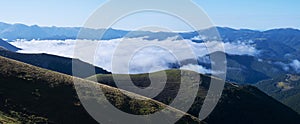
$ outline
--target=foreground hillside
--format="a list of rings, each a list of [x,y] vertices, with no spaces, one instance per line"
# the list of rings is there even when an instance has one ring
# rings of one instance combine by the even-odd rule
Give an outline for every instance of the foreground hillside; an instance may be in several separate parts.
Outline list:
[[[164,104],[150,99],[142,100],[144,101],[131,99],[120,92],[120,90],[101,84],[96,84],[90,81],[75,78],[62,74],[39,68],[13,60],[0,57],[0,123],[71,123],[85,123],[89,124],[93,123],[97,123],[85,110],[79,100],[74,88],[73,79],[80,83],[79,88],[86,88],[85,85],[90,84],[96,88],[100,88],[104,91],[107,98],[114,105],[118,108],[129,113],[138,114],[149,114],[166,107]],[[177,115],[184,114],[184,117],[177,123],[200,123],[198,119],[175,109],[168,107],[167,109],[169,113],[165,113],[166,117],[165,119],[172,118]],[[81,93],[84,99],[89,100],[96,100],[99,106],[101,104],[102,99],[97,99],[88,95],[90,90],[86,89]],[[128,92],[130,95],[138,97],[143,97],[133,94]],[[113,123],[115,120],[107,120]],[[97,97],[100,94],[96,93]]]
[[[241,86],[229,83],[227,83],[224,90],[220,100],[215,108],[209,117],[204,120],[206,122],[210,124],[273,124],[296,124],[300,123],[300,116],[294,111],[288,107],[279,102],[265,94],[255,87],[251,86]],[[164,103],[169,104],[175,98],[179,88],[181,88],[180,81],[181,72],[177,70],[167,70],[166,73],[168,78],[165,88],[162,93],[155,97],[154,99]],[[201,80],[200,87],[197,96],[193,105],[188,112],[190,115],[198,116],[200,110],[207,93],[207,88],[208,90],[210,80],[219,80],[205,75],[201,75]],[[150,85],[150,79],[148,78],[149,74],[140,74],[136,75],[130,75],[131,79],[136,86],[142,87],[146,87]],[[92,80],[98,80],[98,82],[115,87],[116,85],[111,74],[101,74],[96,76],[90,77],[87,79]],[[165,77],[158,72],[154,73],[150,74],[155,77],[157,81]],[[127,81],[121,79],[126,75],[113,75],[119,77],[121,81]],[[128,91],[135,92],[135,90],[127,87]],[[186,99],[190,99],[190,97],[186,98],[181,98],[181,101],[185,101]],[[155,88],[153,87],[153,88],[155,92]],[[185,76],[182,77],[185,79]]]

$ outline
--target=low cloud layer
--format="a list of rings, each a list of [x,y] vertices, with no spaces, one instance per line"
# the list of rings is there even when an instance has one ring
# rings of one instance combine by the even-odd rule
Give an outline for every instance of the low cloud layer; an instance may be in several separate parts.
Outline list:
[[[209,69],[205,68],[202,66],[198,65],[188,64],[189,65],[185,65],[180,68],[181,69],[186,70],[190,70],[201,73],[206,74],[210,74],[213,72]]]
[[[170,68],[170,63],[177,63],[185,59],[191,59],[191,57],[201,57],[208,54],[217,51],[224,46],[226,53],[230,54],[239,55],[250,55],[255,56],[259,52],[252,46],[243,44],[235,43],[224,43],[223,46],[217,42],[201,43],[195,43],[188,40],[176,40],[176,41],[171,38],[164,41],[159,41],[155,40],[151,41],[140,38],[132,38],[130,39],[120,39],[97,41],[83,40],[79,42],[84,43],[82,47],[93,45],[97,42],[98,46],[95,55],[86,54],[86,56],[92,56],[96,59],[92,60],[94,61],[85,59],[85,57],[78,57],[82,60],[116,73],[141,73],[152,72],[166,69]],[[11,43],[23,50],[17,52],[26,53],[45,53],[67,57],[74,58],[74,49],[76,44],[76,40],[67,40],[63,41],[59,40],[39,40],[25,41],[20,40]],[[198,69],[195,71],[202,73],[211,73],[212,71],[203,67],[198,65],[194,65],[190,64],[184,66],[180,68],[184,69],[193,70]],[[296,60],[292,67],[299,68],[299,64]],[[137,50],[135,49],[142,45],[142,46],[147,46]],[[113,64],[112,61],[113,59],[119,62]],[[128,66],[129,70],[122,68]],[[85,55],[84,50],[80,52]],[[127,61],[129,57],[130,61],[128,63]],[[135,50],[133,55],[132,50]],[[206,49],[209,47],[211,49]]]

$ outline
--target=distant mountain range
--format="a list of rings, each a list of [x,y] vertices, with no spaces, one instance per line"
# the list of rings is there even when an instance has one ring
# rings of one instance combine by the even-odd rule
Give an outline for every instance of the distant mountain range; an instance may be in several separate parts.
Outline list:
[[[91,29],[76,27],[41,27],[36,25],[30,26],[29,26],[22,24],[11,24],[1,23],[0,21],[0,38],[5,39],[9,41],[13,41],[19,39],[23,39],[30,40],[34,39],[45,40],[56,40],[77,39],[84,39],[99,40],[99,39],[103,40],[107,40],[119,38],[126,36],[127,37],[140,37],[151,36],[148,38],[154,39],[155,36],[155,40],[159,34],[161,38],[165,38],[175,36],[175,34],[173,33],[166,33],[164,32],[156,33],[145,31],[139,31],[128,33],[131,31],[127,31],[112,29]],[[101,39],[99,35],[104,32],[106,32],[105,33]],[[82,33],[79,37],[78,34],[81,31],[85,33],[84,34]]]
[[[227,63],[227,73],[226,73],[228,82],[229,81],[236,82],[240,84],[254,84],[262,80],[270,79],[271,78],[284,74],[289,72],[285,70],[279,65],[275,64],[271,62],[267,59],[261,59],[254,56],[246,55],[234,55],[226,54],[225,52]],[[200,60],[202,59],[200,57],[198,61],[199,65],[204,65],[204,67],[209,68],[211,63],[206,63]],[[219,54],[223,52],[221,52],[217,52],[210,54]],[[209,57],[209,55],[206,56]],[[291,70],[290,73],[292,72]]]
[[[56,39],[54,40],[75,39],[77,38],[82,39],[100,39],[99,34],[106,31],[102,39],[106,39],[106,40],[124,37],[130,37],[128,38],[137,37],[144,37],[149,40],[154,39],[162,40],[166,39],[170,37],[179,36],[185,39],[191,39],[197,37],[200,31],[200,41],[194,40],[196,42],[201,42],[201,36],[213,40],[215,40],[211,33],[215,28],[219,32],[221,37],[224,42],[231,42],[242,41],[240,42],[251,40],[254,42],[259,41],[265,42],[270,41],[274,43],[279,43],[284,44],[291,47],[295,49],[300,47],[300,43],[298,42],[300,38],[300,30],[296,29],[289,28],[283,29],[274,29],[265,31],[261,31],[246,29],[238,29],[240,30],[224,27],[218,27],[202,30],[191,32],[183,32],[179,33],[171,32],[161,32],[139,31],[131,31],[112,29],[92,29],[76,27],[42,27],[35,25],[29,26],[22,24],[9,24],[0,22],[0,38],[4,39],[8,39],[8,41],[12,41],[18,39],[24,39],[29,40],[33,39],[48,40]],[[81,34],[78,38],[77,36],[81,29],[85,34]]]
[[[112,29],[91,29],[76,27],[41,27],[36,25],[30,26],[25,25],[21,24],[8,24],[0,22],[0,38],[5,39],[8,41],[13,41],[18,39],[33,40],[31,39],[42,40],[57,40],[76,39],[107,40],[115,39],[124,37],[131,38],[135,38],[142,37],[147,40],[152,40],[156,39],[160,40],[164,40],[171,37],[180,37],[184,39],[188,39],[198,43],[199,42],[203,42],[203,39],[208,40],[215,40],[215,35],[210,33],[215,29],[213,28],[191,32],[184,32],[180,33],[170,32],[161,32],[139,31],[131,31]],[[276,59],[274,60],[291,59],[300,58],[300,54],[298,54],[300,49],[300,30],[288,28],[284,29],[274,29],[265,31],[261,31],[245,29],[238,29],[240,30],[224,27],[216,27],[221,37],[224,42],[240,43],[244,43],[255,46],[260,52],[260,56],[265,59]],[[104,32],[105,32],[101,39],[99,35]],[[80,36],[77,34],[81,31]],[[198,33],[198,32],[200,32],[200,37]]]

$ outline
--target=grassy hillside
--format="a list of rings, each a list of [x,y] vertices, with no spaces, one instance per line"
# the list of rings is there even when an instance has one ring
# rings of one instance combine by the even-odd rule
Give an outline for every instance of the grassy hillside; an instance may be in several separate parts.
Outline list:
[[[21,123],[18,119],[6,116],[3,112],[0,112],[0,123],[5,124],[21,124]]]
[[[217,124],[221,123],[228,124],[274,124],[293,124],[300,123],[300,116],[294,111],[288,107],[279,102],[265,94],[255,87],[251,86],[242,86],[230,83],[227,83],[224,90],[220,100],[213,112],[204,121],[210,124]],[[180,86],[180,79],[181,72],[178,70],[166,70],[167,78],[167,82],[164,90],[157,96],[153,99],[168,104],[173,100],[177,93]],[[210,80],[218,80],[218,79],[203,75],[201,75],[201,82],[196,83],[200,86],[199,91],[194,103],[188,112],[190,115],[198,116],[200,110],[206,95]],[[135,75],[130,75],[131,79],[135,85],[143,88],[149,86],[150,83],[149,74],[139,74]],[[115,83],[113,80],[112,74],[101,74],[91,77],[87,78],[90,80],[98,80],[98,82],[115,87]],[[163,78],[163,75],[160,75],[160,72],[150,74],[156,76],[156,79],[159,80]],[[182,78],[190,77],[194,73],[187,71]],[[187,99],[191,99],[190,98],[181,98],[181,101],[185,101]],[[123,75],[113,75],[122,78]],[[126,81],[125,79],[120,81]],[[132,92],[136,92],[133,89]],[[155,89],[153,86],[154,91],[155,93]]]
[[[20,50],[20,48],[18,48],[5,41],[0,38],[0,49],[5,49],[11,51],[15,51],[13,52]]]
[[[63,57],[53,55],[45,54],[26,54],[18,53],[0,49],[0,56],[13,59],[19,61],[29,64],[39,67],[54,71],[69,75],[72,75],[72,60],[77,65],[79,69],[93,67],[93,65],[89,64],[77,59],[75,59]],[[95,67],[95,72],[98,74],[109,74],[109,72],[101,68],[97,67]],[[88,77],[93,75],[94,73],[83,72],[79,75],[78,76],[82,78]]]
[[[34,123],[89,123],[87,124],[97,123],[85,110],[79,100],[74,88],[73,79],[80,83],[79,88],[83,88],[87,84],[91,84],[95,86],[95,88],[101,88],[105,94],[104,94],[111,103],[121,110],[130,113],[143,115],[152,113],[166,107],[164,104],[150,99],[142,100],[131,99],[127,96],[121,93],[119,89],[114,88],[101,84],[97,84],[93,82],[71,77],[71,76],[66,75],[54,72],[12,60],[0,57],[0,111],[1,111],[0,118],[1,124],[7,121],[11,122]],[[165,119],[172,118],[183,113],[185,115],[177,123],[200,123],[198,119],[173,108],[168,107],[167,109],[169,113],[165,113],[166,117]],[[101,99],[96,99],[88,94],[90,90],[86,88],[85,92],[81,92],[84,99],[88,100],[97,101],[98,105],[101,105]],[[128,94],[138,97],[143,97],[132,93]],[[107,120],[112,122],[115,120]],[[100,94],[95,93],[96,96]]]
[[[280,101],[286,105],[290,107],[296,111],[300,114],[300,76],[298,75],[293,75],[289,74],[287,75],[283,75],[273,79],[267,80],[262,81],[256,84],[257,87],[271,96]]]

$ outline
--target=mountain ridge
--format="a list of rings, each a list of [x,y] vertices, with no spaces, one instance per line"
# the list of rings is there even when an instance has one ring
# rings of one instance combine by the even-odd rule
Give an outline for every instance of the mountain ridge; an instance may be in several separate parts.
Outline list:
[[[298,114],[290,108],[279,102],[274,99],[261,91],[257,88],[253,86],[247,85],[240,85],[232,83],[227,82],[224,89],[221,97],[216,107],[208,117],[204,121],[208,123],[215,124],[224,123],[239,124],[243,123],[244,124],[262,124],[269,123],[276,124],[287,123],[294,124],[300,122],[300,115]],[[176,89],[183,87],[180,84],[180,75],[183,73],[178,70],[167,70],[165,72],[167,76],[167,82],[164,89],[160,94],[153,98],[154,99],[163,103],[169,104],[176,95]],[[201,82],[199,87],[198,93],[193,105],[189,110],[188,113],[195,116],[198,116],[204,100],[207,94],[207,90],[210,86],[210,81],[213,80],[218,81],[214,83],[219,83],[217,78],[212,78],[206,75],[200,75]],[[87,78],[93,81],[97,81],[113,87],[116,87],[113,77],[118,77],[118,80],[124,81],[121,77],[126,75],[111,74],[103,75],[98,75]],[[149,74],[138,74],[129,76],[135,86],[142,87],[153,88],[151,87],[146,87],[151,83],[151,79],[147,78]],[[158,80],[164,77],[159,72],[151,73],[152,77]],[[123,86],[121,82],[118,83],[124,87],[130,90],[132,89],[126,85]],[[185,101],[186,98],[180,98],[180,100]],[[133,88],[131,92],[136,92]],[[182,74],[184,75],[181,79],[185,77],[185,73]],[[286,114],[290,112],[290,115]]]
[[[79,100],[77,93],[81,94],[83,99],[92,101],[101,105],[101,101],[87,94],[91,90],[87,90],[88,85],[94,86],[94,88],[103,90],[106,97],[111,103],[120,109],[127,112],[137,114],[149,114],[167,106],[157,101],[149,99],[143,101],[132,99],[122,94],[120,90],[112,87],[73,77],[63,74],[43,69],[27,64],[10,59],[0,57],[0,62],[5,64],[0,64],[0,86],[0,113],[4,112],[5,116],[9,116],[18,120],[22,121],[22,123],[97,123],[86,111]],[[167,107],[169,113],[165,113],[164,119],[174,118],[174,115],[184,115],[179,122],[200,123],[199,119],[170,107]],[[86,90],[79,90],[82,92],[75,92],[74,81],[78,82],[77,88],[83,88]],[[126,91],[122,91],[139,98],[143,97]],[[108,122],[114,122],[113,118],[107,116]],[[97,92],[93,95],[100,95],[102,94]],[[117,101],[120,99],[124,101]]]
[[[63,40],[68,39],[85,38],[96,39],[98,38],[94,35],[98,35],[102,32],[107,31],[110,33],[105,33],[103,39],[113,39],[123,37],[127,35],[131,32],[128,37],[139,37],[150,36],[149,40],[150,39],[154,39],[153,35],[164,37],[163,39],[166,39],[166,37],[175,36],[178,34],[183,35],[180,37],[187,38],[191,38],[196,36],[197,31],[175,32],[167,32],[159,31],[161,32],[141,31],[132,31],[120,29],[98,29],[84,28],[82,29],[84,32],[88,32],[90,36],[85,35],[77,36],[80,31],[82,27],[59,27],[53,26],[49,27],[45,26],[32,25],[30,26],[18,23],[16,24],[9,24],[0,22],[0,38],[4,38],[10,41],[21,39],[31,40],[34,39],[46,39],[44,40],[58,39]],[[271,29],[263,31],[248,29],[238,29],[226,27],[215,26],[207,29],[199,30],[199,32],[208,31],[212,29],[216,29],[220,32],[221,36],[227,32],[234,32],[251,33],[249,34],[258,33],[265,33],[275,31],[279,31],[283,30],[292,31],[299,33],[300,31],[299,29],[289,28],[283,28]],[[163,38],[158,38],[161,39]]]
[[[19,49],[21,48],[16,47],[5,41],[1,39],[0,40],[0,48],[15,52],[22,49]]]
[[[101,68],[82,61],[78,59],[68,58],[54,55],[46,54],[28,54],[18,53],[0,49],[0,56],[6,57],[12,59],[23,62],[29,64],[39,67],[47,69],[65,74],[70,75],[72,76],[73,74],[72,66],[75,62],[78,67],[79,68],[83,68],[94,67],[95,69],[95,73],[100,74],[109,74],[111,73]],[[88,77],[95,74],[91,72],[83,72],[79,75],[82,78]]]

